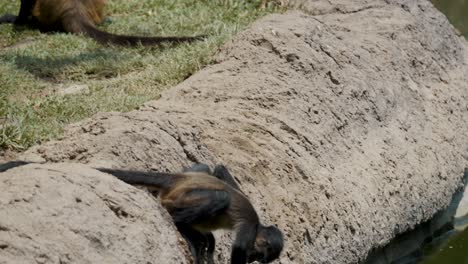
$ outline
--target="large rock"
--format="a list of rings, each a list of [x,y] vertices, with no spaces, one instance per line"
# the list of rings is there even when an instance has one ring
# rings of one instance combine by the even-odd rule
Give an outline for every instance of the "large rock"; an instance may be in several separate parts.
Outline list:
[[[384,1],[374,0],[355,0],[351,1],[347,0],[277,0],[283,2],[291,8],[296,8],[300,9],[309,14],[318,15],[328,14],[333,13],[354,13],[362,11],[366,9],[377,8],[381,8],[385,5]]]
[[[97,166],[108,166],[166,171],[177,171],[192,162],[223,163],[229,165],[266,223],[276,223],[286,234],[286,247],[280,263],[354,263],[364,259],[373,248],[382,246],[395,236],[427,219],[449,203],[451,195],[460,185],[464,168],[468,166],[468,79],[466,42],[454,33],[447,20],[426,1],[362,1],[349,2],[339,10],[324,11],[315,16],[295,11],[266,17],[225,45],[215,64],[199,72],[180,85],[167,91],[160,100],[148,103],[140,109],[127,113],[105,113],[69,127],[64,139],[32,148],[23,158],[49,162],[70,161]],[[224,263],[228,254],[229,237],[222,236],[219,260]],[[312,15],[313,3],[322,1],[311,1],[306,11]],[[154,241],[154,247],[163,243],[160,239]]]
[[[63,164],[43,165],[33,164],[15,168],[0,174],[0,264],[25,263],[147,263],[188,263],[185,250],[186,244],[181,242],[170,222],[170,216],[163,210],[158,202],[149,195],[117,180],[111,176],[94,170],[84,165]]]

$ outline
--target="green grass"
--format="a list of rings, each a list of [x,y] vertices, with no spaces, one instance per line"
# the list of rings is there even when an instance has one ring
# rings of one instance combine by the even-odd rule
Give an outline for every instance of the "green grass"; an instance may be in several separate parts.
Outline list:
[[[260,0],[111,0],[106,7],[106,20],[100,28],[113,33],[154,36],[163,35],[187,35],[210,34],[206,40],[188,44],[172,45],[160,47],[140,48],[103,47],[87,37],[61,33],[50,33],[46,34],[30,29],[15,30],[11,25],[0,25],[0,153],[6,149],[21,151],[35,144],[58,137],[62,133],[64,126],[103,111],[129,111],[147,101],[158,98],[161,91],[180,82],[204,66],[212,62],[213,55],[223,42],[261,16],[276,11],[271,8],[263,10],[257,8]],[[85,85],[89,87],[89,93],[84,94],[60,96],[56,91],[72,85]],[[0,13],[18,13],[20,0],[2,0],[0,4]]]

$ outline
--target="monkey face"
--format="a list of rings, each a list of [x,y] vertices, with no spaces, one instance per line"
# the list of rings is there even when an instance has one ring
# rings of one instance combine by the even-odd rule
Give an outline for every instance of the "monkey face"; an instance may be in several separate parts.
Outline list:
[[[267,227],[263,226],[259,226],[255,242],[254,249],[248,253],[248,262],[250,263],[256,261],[263,263],[267,263],[271,262],[279,257],[281,252],[283,248],[283,236],[280,230],[272,225]]]

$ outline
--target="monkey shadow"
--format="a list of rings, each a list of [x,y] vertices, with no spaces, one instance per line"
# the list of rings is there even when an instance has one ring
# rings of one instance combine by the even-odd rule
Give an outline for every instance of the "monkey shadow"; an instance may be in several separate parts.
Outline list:
[[[112,78],[118,75],[119,66],[121,62],[130,60],[130,56],[117,53],[102,49],[98,49],[91,52],[87,52],[81,53],[75,56],[50,56],[42,57],[30,55],[25,55],[20,53],[4,54],[0,54],[0,61],[9,62],[13,62],[17,69],[27,72],[39,79],[49,82],[58,82],[64,79],[73,79],[74,76],[86,75],[96,79]]]

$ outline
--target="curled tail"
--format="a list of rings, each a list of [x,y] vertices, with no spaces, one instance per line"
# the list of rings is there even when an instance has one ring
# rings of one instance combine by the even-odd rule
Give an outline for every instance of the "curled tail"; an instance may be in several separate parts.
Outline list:
[[[136,36],[118,35],[99,30],[92,24],[86,21],[80,20],[70,21],[72,23],[64,23],[65,31],[73,33],[82,33],[92,38],[98,42],[105,45],[110,44],[118,45],[123,46],[130,46],[145,45],[143,46],[157,45],[163,43],[172,43],[189,42],[199,40],[206,38],[206,36],[195,36],[191,37],[185,36],[178,37],[174,36],[160,37],[150,37]]]
[[[100,168],[95,168],[102,172],[110,174],[125,182],[129,184],[136,185],[140,185],[152,187],[156,187],[158,189],[163,189],[168,188],[174,184],[178,177],[178,175],[174,174],[167,173],[153,172],[131,171],[114,169]]]

